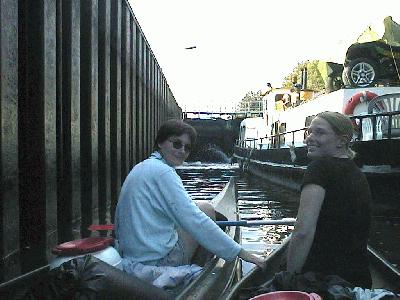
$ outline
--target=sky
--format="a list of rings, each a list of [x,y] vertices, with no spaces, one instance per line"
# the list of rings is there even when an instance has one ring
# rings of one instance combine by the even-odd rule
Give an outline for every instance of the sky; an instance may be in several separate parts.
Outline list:
[[[265,91],[267,83],[271,83],[273,87],[280,87],[285,76],[289,74],[299,62],[317,59],[342,63],[346,50],[364,30],[367,26],[377,24],[381,26],[384,16],[390,16],[400,24],[400,0],[300,0],[129,0],[134,14],[159,64],[179,106],[185,111],[232,111],[237,103],[249,92]],[[197,46],[191,50],[184,49],[192,46]]]

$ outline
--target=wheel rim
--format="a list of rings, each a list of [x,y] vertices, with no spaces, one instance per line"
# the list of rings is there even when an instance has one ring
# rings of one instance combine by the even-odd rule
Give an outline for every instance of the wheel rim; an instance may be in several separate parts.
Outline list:
[[[363,87],[370,85],[374,80],[376,75],[373,66],[368,63],[364,62],[360,62],[355,65],[354,66],[351,70],[351,79],[354,84],[358,86]]]

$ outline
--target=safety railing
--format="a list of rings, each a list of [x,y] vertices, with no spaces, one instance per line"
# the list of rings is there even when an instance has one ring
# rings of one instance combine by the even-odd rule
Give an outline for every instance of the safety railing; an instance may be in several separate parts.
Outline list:
[[[291,136],[291,145],[294,146],[295,144],[295,134],[302,131],[304,132],[309,128],[307,127],[303,128],[297,130],[289,131],[268,136],[259,138],[249,138],[242,140],[236,140],[236,145],[240,147],[249,148],[256,148],[263,149],[265,145],[266,149],[274,148],[280,148],[284,145],[288,145],[289,144],[285,144],[286,136],[289,135]],[[262,142],[267,141],[266,144]]]
[[[390,112],[381,112],[372,114],[353,116],[352,115],[351,119],[355,120],[356,126],[355,126],[358,131],[354,140],[358,140],[362,141],[369,140],[400,138],[400,111],[394,111]]]
[[[393,111],[391,112],[381,112],[377,113],[353,116],[349,118],[353,120],[354,124],[355,133],[351,142],[358,141],[362,141],[386,139],[400,138],[400,111]],[[305,132],[309,127],[305,127],[300,129],[299,129],[259,138],[249,138],[242,140],[236,140],[236,146],[244,148],[265,149],[277,149],[281,148],[294,147],[298,144],[302,144],[302,141],[299,136],[298,132],[303,132],[303,140],[305,137]]]

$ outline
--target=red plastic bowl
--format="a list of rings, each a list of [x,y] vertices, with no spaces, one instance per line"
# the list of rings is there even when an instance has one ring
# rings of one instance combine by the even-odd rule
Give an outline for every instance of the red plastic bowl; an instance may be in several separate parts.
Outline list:
[[[72,256],[85,254],[98,251],[103,250],[112,244],[114,240],[112,237],[87,237],[89,238],[80,239],[71,241],[58,245],[52,249],[52,253],[59,256]]]
[[[265,294],[262,294],[252,298],[249,300],[322,300],[322,299],[318,294],[312,293],[309,294],[304,292],[298,291],[276,291],[278,292],[273,292]]]

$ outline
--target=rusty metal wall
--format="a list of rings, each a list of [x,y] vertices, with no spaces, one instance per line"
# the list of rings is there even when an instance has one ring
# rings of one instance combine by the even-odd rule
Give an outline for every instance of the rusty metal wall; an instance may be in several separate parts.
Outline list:
[[[77,238],[88,236],[87,226],[93,222],[105,223],[112,221],[120,187],[131,166],[150,155],[156,132],[161,123],[170,118],[181,118],[182,111],[177,104],[158,63],[131,9],[125,0],[0,0],[0,170],[1,174],[0,229],[0,283],[48,263],[50,250],[55,244]]]

